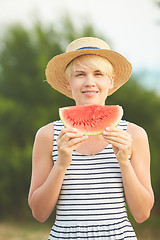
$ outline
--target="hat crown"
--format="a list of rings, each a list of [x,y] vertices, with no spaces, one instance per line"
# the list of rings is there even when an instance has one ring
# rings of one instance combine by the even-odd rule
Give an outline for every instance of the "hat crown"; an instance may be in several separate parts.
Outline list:
[[[92,37],[82,37],[84,38],[80,38],[73,41],[69,44],[66,50],[66,54],[68,52],[70,52],[78,50],[90,48],[91,50],[91,48],[96,49],[105,49],[110,50],[110,46],[107,43],[100,39]]]
[[[113,88],[109,89],[108,94],[108,96],[112,94],[119,88],[128,81],[132,71],[132,66],[125,57],[121,55],[121,54],[111,50],[108,44],[102,40],[94,37],[85,37],[75,40],[69,44],[66,50],[66,53],[60,54],[52,58],[47,65],[46,71],[46,75],[48,83],[55,89],[58,91],[71,98],[73,98],[71,90],[68,89],[67,84],[65,72],[68,65],[68,64],[76,58],[83,55],[87,54],[91,54],[95,55],[100,56],[107,59],[112,65],[114,69],[114,71]]]

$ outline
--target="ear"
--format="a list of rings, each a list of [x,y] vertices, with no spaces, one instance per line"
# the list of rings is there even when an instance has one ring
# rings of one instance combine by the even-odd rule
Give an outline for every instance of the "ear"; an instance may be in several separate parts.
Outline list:
[[[110,79],[110,82],[109,89],[112,89],[113,87],[114,77],[113,75]]]
[[[69,81],[67,81],[66,84],[68,90],[71,90],[71,87]]]

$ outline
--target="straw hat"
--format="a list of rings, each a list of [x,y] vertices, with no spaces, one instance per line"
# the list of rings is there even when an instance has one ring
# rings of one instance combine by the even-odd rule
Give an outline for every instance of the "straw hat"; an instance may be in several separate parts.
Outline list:
[[[112,51],[107,43],[100,39],[92,37],[83,37],[85,38],[80,38],[75,40],[69,44],[66,50],[66,53],[61,54],[54,57],[50,60],[47,66],[46,71],[46,77],[48,82],[53,88],[67,96],[71,98],[72,98],[72,94],[70,90],[67,89],[65,73],[65,70],[68,64],[74,59],[79,56],[87,54],[92,54],[100,56],[105,58],[110,61],[113,66],[114,70],[114,79],[113,88],[109,90],[108,95],[110,95],[113,93],[124,84],[127,82],[131,74],[132,70],[132,66],[130,62],[124,57],[120,54],[114,51]]]

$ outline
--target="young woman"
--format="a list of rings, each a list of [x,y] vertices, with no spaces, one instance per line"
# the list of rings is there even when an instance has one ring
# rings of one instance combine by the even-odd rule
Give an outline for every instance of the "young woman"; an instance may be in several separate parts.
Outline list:
[[[57,204],[57,211],[56,220],[50,233],[49,239],[137,239],[134,231],[127,217],[125,200],[136,221],[140,223],[146,220],[149,216],[154,202],[154,198],[150,180],[150,155],[147,134],[141,127],[123,120],[122,119],[118,127],[106,128],[101,136],[84,136],[77,131],[77,129],[64,127],[61,121],[56,121],[41,128],[37,133],[35,140],[33,151],[33,164],[31,185],[29,195],[29,204],[32,210],[33,215],[38,221],[43,222],[48,218]],[[69,97],[74,99],[76,105],[93,104],[105,105],[106,98],[114,92],[120,87],[129,79],[132,69],[131,65],[123,56],[116,52],[112,51],[106,43],[99,39],[90,37],[88,38],[81,38],[74,41],[68,46],[66,53],[54,57],[48,64],[46,71],[47,80],[52,87]]]

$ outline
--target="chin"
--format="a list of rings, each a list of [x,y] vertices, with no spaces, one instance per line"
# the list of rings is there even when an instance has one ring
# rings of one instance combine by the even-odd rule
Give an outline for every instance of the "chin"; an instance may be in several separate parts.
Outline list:
[[[88,101],[76,101],[76,105],[87,105],[94,104],[101,105],[105,105],[105,100],[104,102],[100,101],[102,102],[98,101],[92,101],[94,100],[90,101],[92,100]]]

